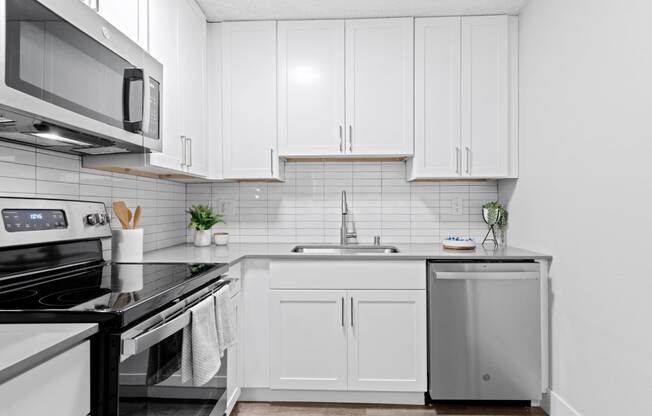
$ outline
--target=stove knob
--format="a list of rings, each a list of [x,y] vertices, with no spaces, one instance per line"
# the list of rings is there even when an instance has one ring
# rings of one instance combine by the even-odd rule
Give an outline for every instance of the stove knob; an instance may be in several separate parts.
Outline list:
[[[87,224],[93,226],[99,223],[100,219],[98,214],[90,214],[85,217],[85,219]]]
[[[109,219],[107,214],[101,213],[103,214],[99,214],[99,223],[100,225],[104,225],[108,223],[109,223]]]

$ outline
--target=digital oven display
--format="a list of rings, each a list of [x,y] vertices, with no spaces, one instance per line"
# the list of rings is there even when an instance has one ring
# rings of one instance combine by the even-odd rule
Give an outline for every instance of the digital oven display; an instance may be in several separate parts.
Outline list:
[[[20,232],[59,229],[64,229],[68,227],[68,224],[64,210],[42,209],[5,209],[1,211],[4,227],[7,232]]]

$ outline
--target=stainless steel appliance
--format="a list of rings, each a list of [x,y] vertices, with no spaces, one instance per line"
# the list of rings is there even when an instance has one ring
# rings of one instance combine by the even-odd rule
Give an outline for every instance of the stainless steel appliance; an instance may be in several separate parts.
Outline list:
[[[0,0],[0,138],[75,154],[96,154],[161,151],[160,111],[163,69],[161,64],[81,1],[59,0]]]
[[[537,401],[541,399],[542,382],[541,371],[540,298],[540,277],[539,264],[535,262],[429,262],[429,394],[433,400],[516,400]]]
[[[223,357],[220,374],[205,386],[195,387],[182,384],[177,370],[180,362],[181,331],[190,323],[189,308],[228,284],[226,264],[124,264],[110,263],[103,260],[102,239],[110,237],[109,218],[103,203],[92,202],[12,198],[0,198],[0,323],[30,323],[97,322],[101,331],[91,339],[91,396],[93,416],[151,416],[165,414],[196,416],[222,416],[226,409],[227,356]]]

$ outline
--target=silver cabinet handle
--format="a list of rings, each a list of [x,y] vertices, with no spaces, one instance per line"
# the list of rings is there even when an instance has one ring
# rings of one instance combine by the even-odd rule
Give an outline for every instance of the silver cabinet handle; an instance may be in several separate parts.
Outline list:
[[[353,130],[352,125],[349,125],[349,151],[352,152],[353,150]]]
[[[470,155],[471,157],[471,151],[469,147],[470,146],[466,146],[466,173],[469,174],[470,174],[471,168],[471,160]]]
[[[344,321],[344,304],[345,300],[343,296],[341,298],[341,324],[343,328],[345,326]]]
[[[459,147],[457,147],[455,148],[456,152],[456,169],[455,171],[458,175],[460,172],[460,166],[461,156],[461,152]]]
[[[188,148],[188,161],[187,166],[190,167],[191,167],[193,163],[192,160],[192,138],[188,137],[186,140],[186,141]]]
[[[187,166],[187,152],[186,141],[186,137],[182,135],[183,136],[180,136],[182,151],[182,160],[181,165],[183,166]]]
[[[339,127],[339,132],[340,144],[339,146],[340,152],[343,152],[343,127],[341,124]]]
[[[272,147],[270,150],[270,169],[271,175],[273,178],[274,174],[274,150]]]
[[[350,299],[351,312],[350,310],[351,325],[352,329],[354,326],[354,310],[353,312],[354,305],[354,301],[352,296]]]

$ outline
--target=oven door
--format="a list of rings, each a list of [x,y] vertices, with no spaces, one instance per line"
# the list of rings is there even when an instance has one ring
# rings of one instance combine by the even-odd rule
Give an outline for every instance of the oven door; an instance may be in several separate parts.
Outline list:
[[[219,373],[203,387],[193,387],[191,383],[182,383],[180,374],[182,335],[182,331],[190,322],[189,305],[196,304],[229,282],[223,280],[219,285],[202,290],[191,299],[181,302],[173,307],[138,325],[121,336],[122,350],[119,367],[118,406],[117,416],[157,416],[161,415],[208,416],[222,416],[226,413],[227,401],[226,392],[227,378],[227,351],[222,359]]]

